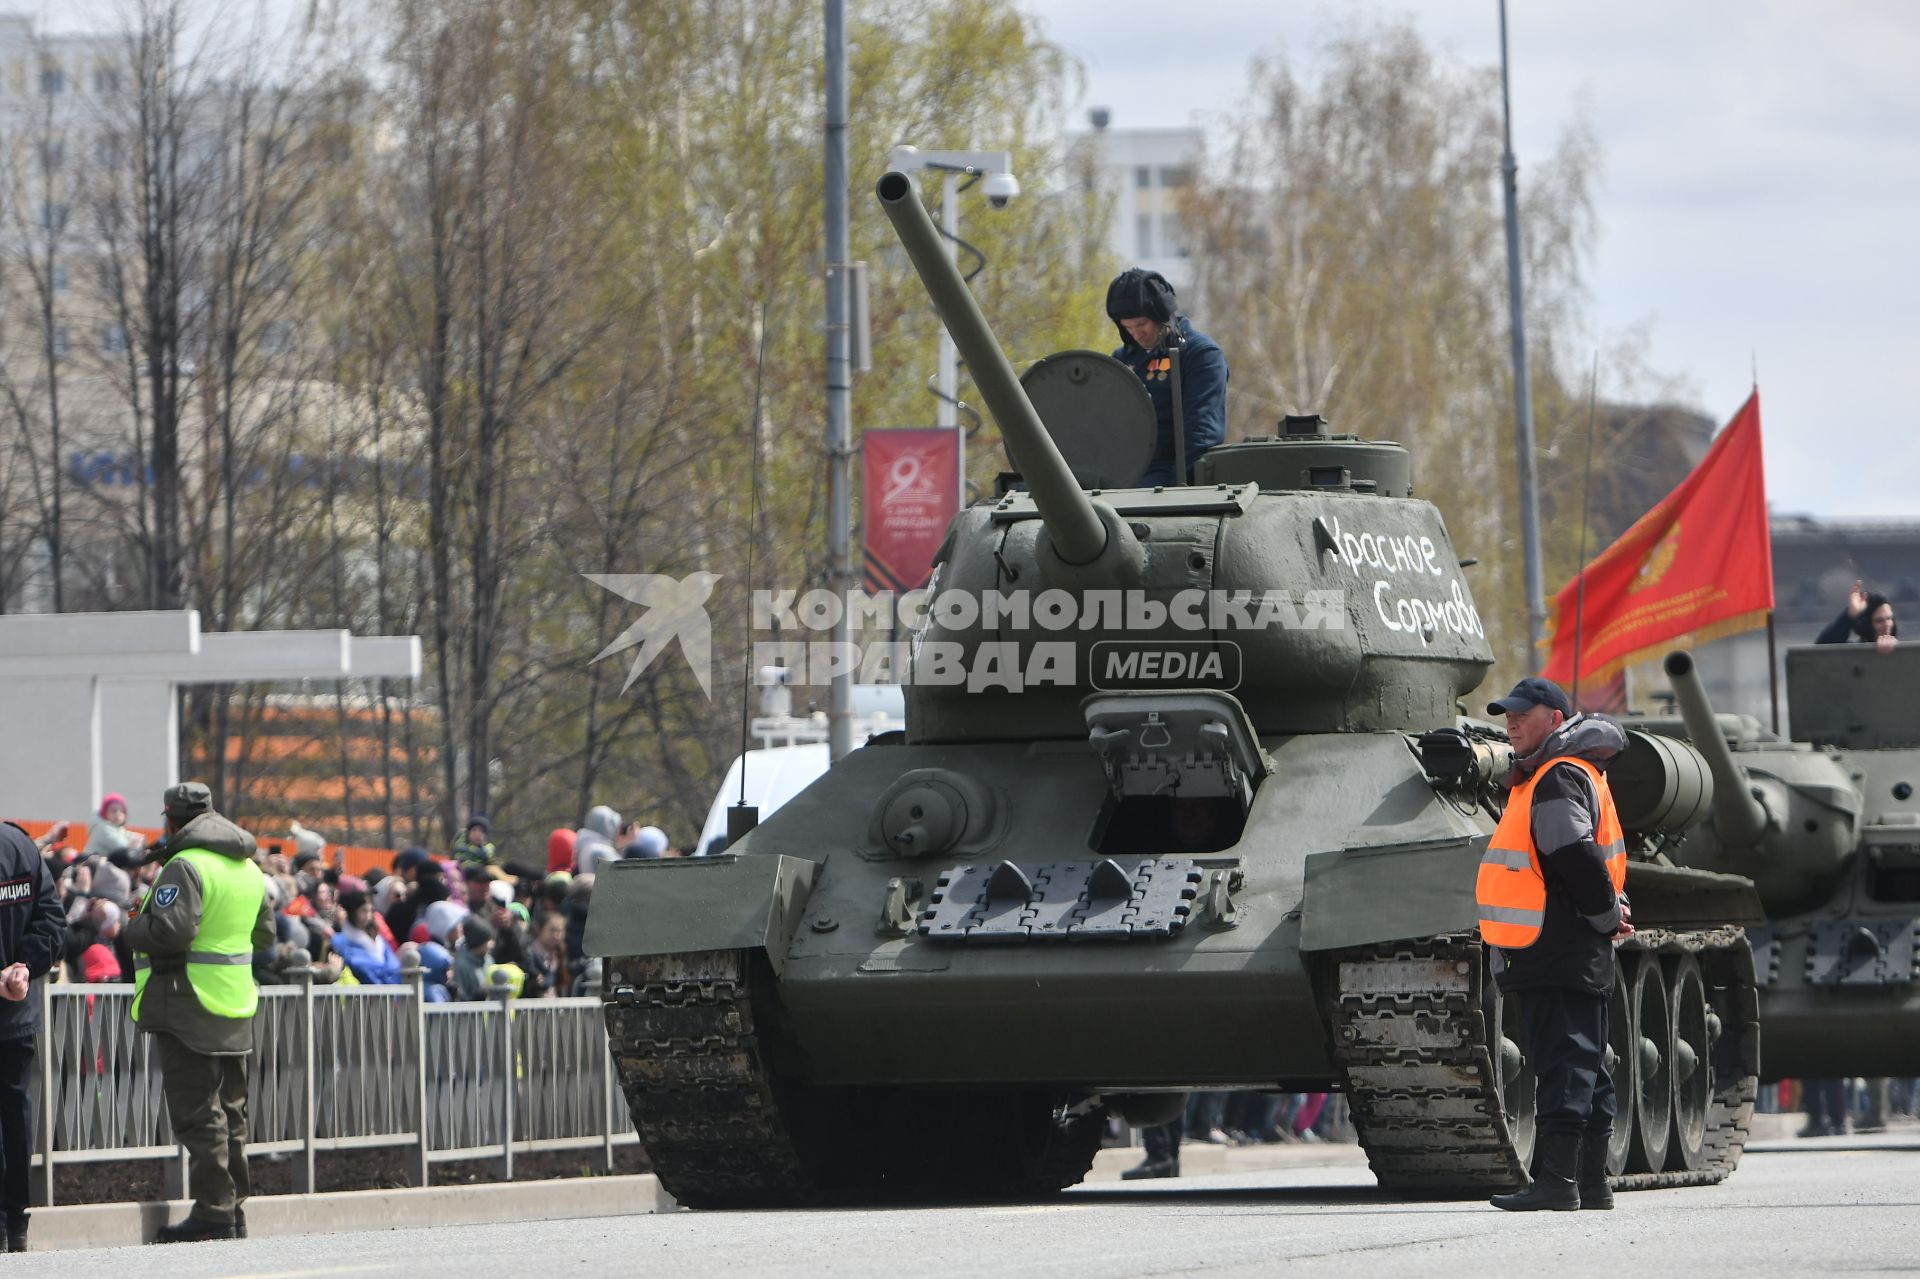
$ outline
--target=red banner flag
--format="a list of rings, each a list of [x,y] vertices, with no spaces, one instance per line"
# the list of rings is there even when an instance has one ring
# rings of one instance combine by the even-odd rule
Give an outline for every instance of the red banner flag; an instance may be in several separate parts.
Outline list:
[[[1766,502],[1757,388],[1685,479],[1559,592],[1549,611],[1549,656],[1542,675],[1564,685],[1572,684],[1578,643],[1580,681],[1603,681],[1650,649],[1686,637],[1696,643],[1763,625],[1774,604],[1769,521]]]
[[[958,508],[960,477],[960,437],[958,428],[871,429],[862,436],[863,470],[864,581],[869,591],[906,592],[924,586],[930,578],[933,559]]]

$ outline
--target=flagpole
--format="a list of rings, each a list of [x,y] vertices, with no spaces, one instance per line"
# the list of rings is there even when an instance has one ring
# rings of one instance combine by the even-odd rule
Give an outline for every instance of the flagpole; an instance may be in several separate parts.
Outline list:
[[[1778,736],[1780,732],[1780,714],[1775,613],[1770,609],[1767,613],[1766,631],[1771,709],[1771,724],[1773,733]]]
[[[1770,608],[1767,612],[1766,630],[1771,719],[1771,729],[1777,738],[1781,732],[1777,648],[1777,638],[1774,609]],[[1757,346],[1751,351],[1752,369],[1752,385],[1750,397],[1758,397],[1757,362]],[[1769,518],[1768,537],[1770,543],[1771,531]]]

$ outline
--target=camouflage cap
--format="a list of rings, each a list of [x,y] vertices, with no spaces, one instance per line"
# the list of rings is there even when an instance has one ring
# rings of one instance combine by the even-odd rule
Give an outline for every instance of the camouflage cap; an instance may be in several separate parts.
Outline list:
[[[164,792],[163,805],[166,816],[182,822],[212,810],[211,791],[204,783],[189,781],[176,784]]]

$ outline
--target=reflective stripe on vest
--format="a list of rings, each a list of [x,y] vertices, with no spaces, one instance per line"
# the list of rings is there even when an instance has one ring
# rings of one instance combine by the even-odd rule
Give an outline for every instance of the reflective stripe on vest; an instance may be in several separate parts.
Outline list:
[[[182,963],[201,1007],[213,1015],[241,1019],[254,1016],[258,993],[252,975],[252,933],[265,894],[264,877],[256,864],[200,849],[185,849],[174,855],[187,860],[199,874],[202,890],[202,914],[191,948],[182,958],[162,957],[166,968]],[[138,1020],[145,984],[154,966],[147,955],[136,955],[133,1015]]]
[[[1600,809],[1595,822],[1594,841],[1601,849],[1616,896],[1624,888],[1626,864],[1624,837],[1605,777],[1594,764],[1570,755],[1548,760],[1523,783],[1515,787],[1476,872],[1476,898],[1479,905],[1481,936],[1487,943],[1507,949],[1524,949],[1538,940],[1545,918],[1546,888],[1531,830],[1531,807],[1534,788],[1550,767],[1569,762],[1584,771],[1592,782]]]

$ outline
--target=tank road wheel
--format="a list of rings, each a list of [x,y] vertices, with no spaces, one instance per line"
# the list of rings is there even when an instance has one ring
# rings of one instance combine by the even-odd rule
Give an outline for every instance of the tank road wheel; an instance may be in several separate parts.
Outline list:
[[[1672,1022],[1662,965],[1657,955],[1642,955],[1637,961],[1631,983],[1631,1022],[1634,1037],[1630,1059],[1634,1083],[1633,1123],[1629,1170],[1657,1173],[1665,1169],[1673,1108],[1671,1066]]]
[[[1709,1010],[1700,963],[1694,955],[1680,955],[1671,972],[1672,1045],[1673,1141],[1669,1159],[1675,1167],[1693,1171],[1703,1166],[1709,1109],[1713,1098],[1712,1075],[1713,1046]]]
[[[1487,1025],[1499,1028],[1491,1046],[1495,1065],[1495,1088],[1515,1156],[1522,1166],[1530,1167],[1536,1137],[1536,1079],[1519,999],[1502,995],[1490,973],[1483,988],[1488,1006]]]
[[[1608,1008],[1608,1038],[1605,1053],[1606,1068],[1615,1087],[1616,1113],[1609,1145],[1607,1168],[1610,1175],[1617,1176],[1626,1170],[1633,1131],[1637,1095],[1630,1051],[1632,1020],[1628,976],[1632,966],[1630,954],[1621,954],[1615,968],[1615,977]]]

